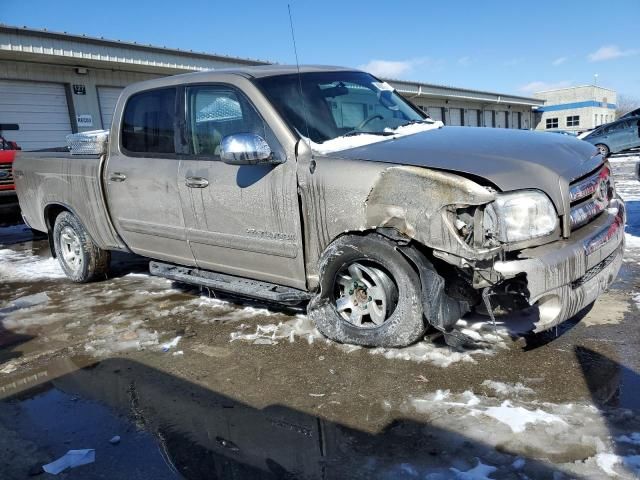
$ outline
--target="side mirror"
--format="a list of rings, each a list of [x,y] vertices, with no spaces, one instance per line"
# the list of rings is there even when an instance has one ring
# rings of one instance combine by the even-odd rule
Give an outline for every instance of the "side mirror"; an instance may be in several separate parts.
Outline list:
[[[237,165],[254,165],[275,164],[282,163],[282,161],[274,158],[271,149],[265,140],[257,134],[249,133],[241,133],[225,136],[222,140],[220,146],[220,156],[222,161],[228,164]]]

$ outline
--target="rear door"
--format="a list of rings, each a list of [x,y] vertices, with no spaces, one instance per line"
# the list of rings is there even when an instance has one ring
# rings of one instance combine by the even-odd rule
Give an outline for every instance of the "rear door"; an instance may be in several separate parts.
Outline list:
[[[176,111],[177,89],[171,87],[139,92],[129,98],[123,112],[119,130],[115,136],[112,128],[112,138],[119,143],[115,149],[112,145],[104,174],[107,192],[107,199],[113,221],[119,233],[133,252],[149,257],[187,265],[194,265],[194,259],[187,242],[184,220],[177,184],[179,160],[176,154],[176,140],[177,122]]]
[[[305,288],[304,262],[297,190],[296,162],[294,157],[287,158],[286,153],[252,101],[236,87],[227,84],[189,86],[185,87],[186,137],[189,153],[181,162],[178,181],[186,223],[188,239],[198,267],[298,288]],[[276,156],[287,161],[277,165],[231,165],[220,161],[220,143],[223,137],[237,133],[255,133],[265,139]]]
[[[623,122],[623,126],[621,130],[621,143],[622,149],[628,149],[638,145],[638,130],[635,122],[628,120]]]

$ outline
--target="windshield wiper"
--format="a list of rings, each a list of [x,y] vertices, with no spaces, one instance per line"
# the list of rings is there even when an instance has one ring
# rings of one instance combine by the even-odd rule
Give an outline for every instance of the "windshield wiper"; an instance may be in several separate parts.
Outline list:
[[[383,131],[379,132],[354,131],[352,131],[340,136],[343,137],[347,137],[361,135],[372,135],[387,136],[394,135],[394,133],[392,132],[387,132]]]
[[[396,129],[402,127],[411,125],[415,124],[424,123],[436,123],[431,119],[421,119],[419,120],[412,120],[398,126],[393,129]]]

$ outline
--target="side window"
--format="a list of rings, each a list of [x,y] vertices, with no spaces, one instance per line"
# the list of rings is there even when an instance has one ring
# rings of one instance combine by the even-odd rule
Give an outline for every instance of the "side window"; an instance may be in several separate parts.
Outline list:
[[[122,134],[122,146],[128,151],[138,153],[161,153],[168,154],[175,153],[175,146],[174,142],[175,134],[175,110],[176,88],[167,88],[138,93],[132,96],[126,104],[123,117]]]
[[[220,143],[225,136],[240,133],[255,133],[269,142],[266,125],[255,109],[244,96],[231,87],[219,86],[200,86],[186,88],[187,116],[187,121],[190,149],[193,154],[220,157]]]

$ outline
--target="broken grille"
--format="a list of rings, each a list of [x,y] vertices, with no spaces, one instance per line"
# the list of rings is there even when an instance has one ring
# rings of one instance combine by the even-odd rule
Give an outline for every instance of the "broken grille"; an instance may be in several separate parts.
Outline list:
[[[13,185],[13,180],[12,163],[7,163],[5,164],[0,164],[0,186]]]
[[[590,222],[607,208],[613,196],[613,184],[611,178],[610,168],[606,165],[601,167],[587,176],[571,184],[569,194],[571,206],[570,216],[571,230],[574,230],[587,224]]]

